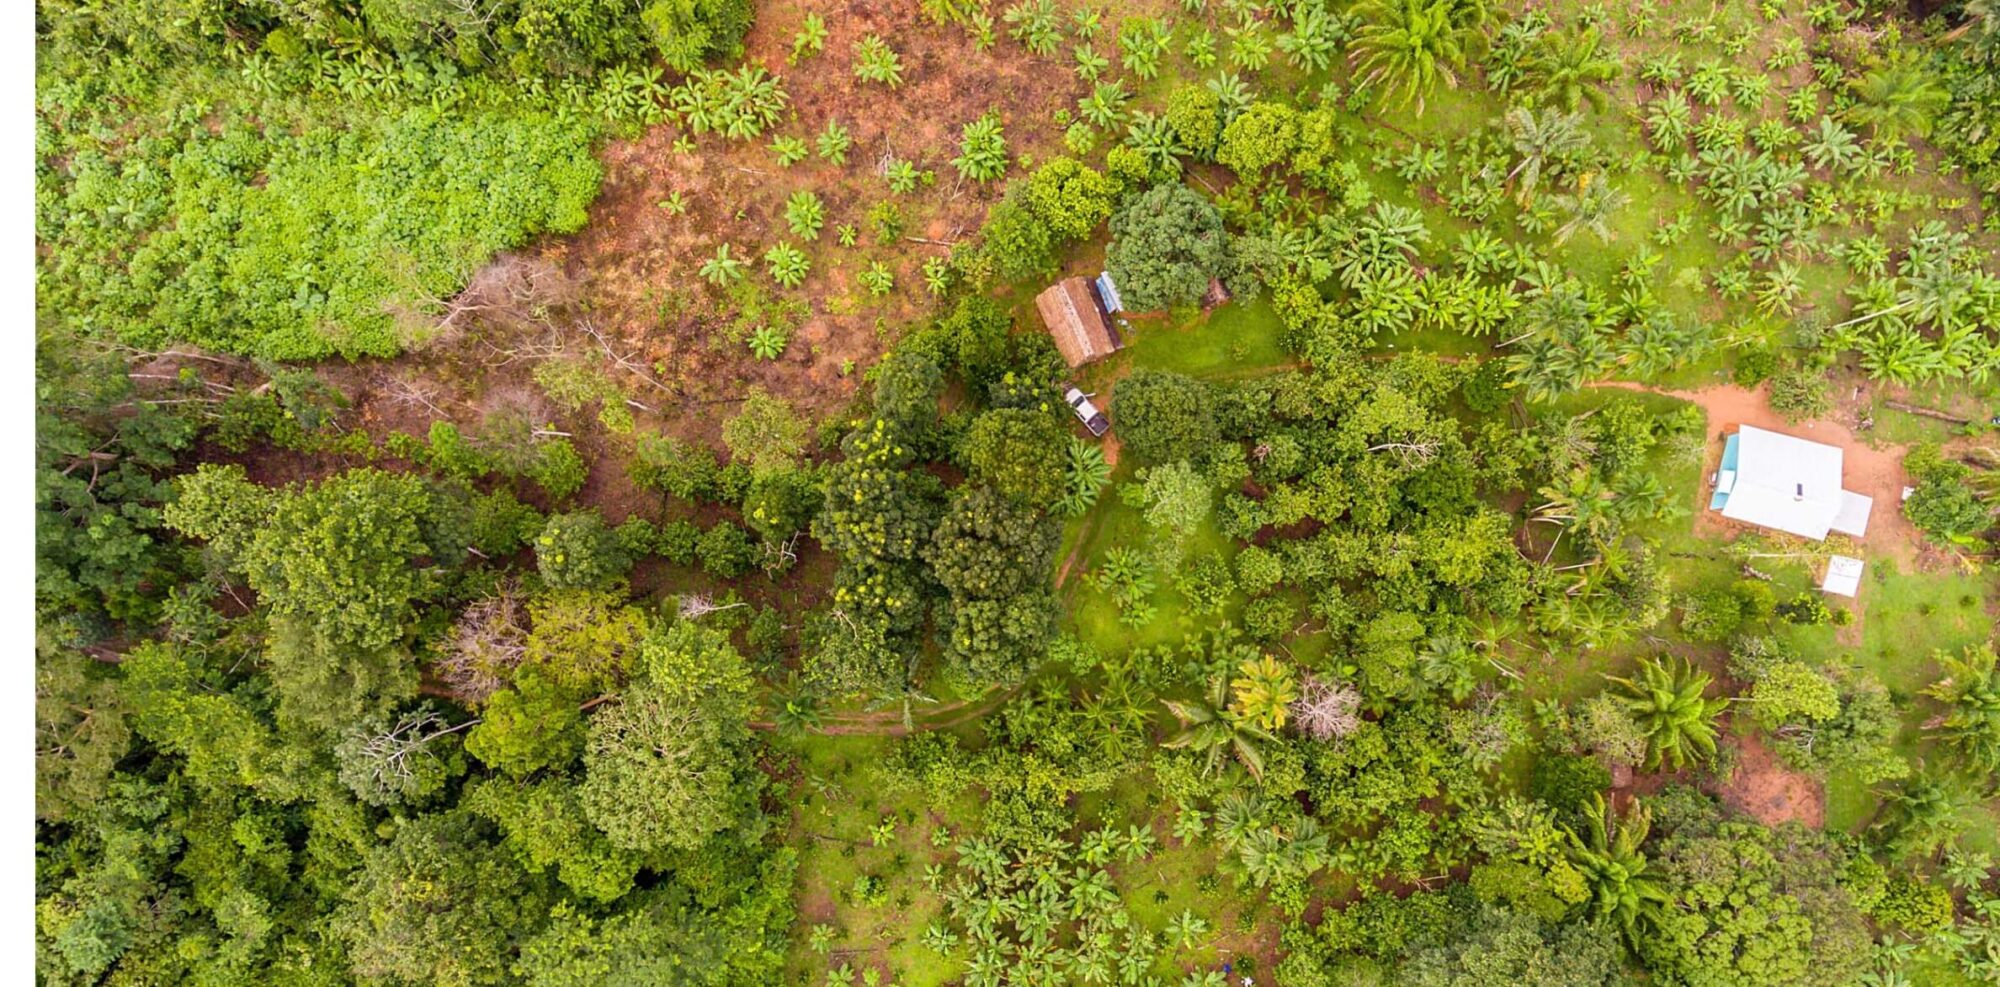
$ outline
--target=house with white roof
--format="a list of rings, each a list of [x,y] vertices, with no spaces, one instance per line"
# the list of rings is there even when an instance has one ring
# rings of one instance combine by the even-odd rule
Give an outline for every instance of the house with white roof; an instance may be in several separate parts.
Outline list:
[[[1838,447],[1746,425],[1727,437],[1720,469],[1715,474],[1710,508],[1731,519],[1820,541],[1832,530],[1858,538],[1865,535],[1873,499],[1842,488],[1843,451]]]

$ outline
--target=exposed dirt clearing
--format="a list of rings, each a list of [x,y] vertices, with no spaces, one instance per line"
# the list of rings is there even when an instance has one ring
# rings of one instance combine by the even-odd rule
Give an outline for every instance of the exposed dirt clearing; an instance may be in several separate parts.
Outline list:
[[[1767,826],[1775,826],[1787,822],[1798,822],[1816,829],[1823,826],[1825,807],[1824,785],[1817,779],[1786,767],[1757,734],[1726,738],[1739,751],[1739,762],[1731,781],[1716,792],[1725,804]]]
[[[546,246],[543,254],[586,283],[598,324],[682,392],[683,408],[665,412],[675,433],[714,440],[715,417],[684,407],[687,400],[733,395],[758,385],[816,416],[835,410],[852,396],[862,370],[888,348],[894,330],[931,314],[921,264],[976,231],[1006,183],[963,182],[952,167],[962,125],[994,111],[1005,125],[1009,151],[1024,164],[1061,152],[1056,111],[1071,108],[1085,90],[1072,73],[1009,42],[978,52],[966,30],[932,25],[912,3],[810,0],[762,7],[746,43],[745,65],[762,65],[781,78],[790,98],[789,119],[756,140],[735,142],[706,134],[692,155],[673,149],[681,130],[667,125],[604,148],[605,184],[584,233]],[[766,293],[766,312],[752,314],[696,274],[722,243],[750,263],[746,281]],[[779,135],[813,142],[831,121],[846,127],[855,141],[844,166],[811,156],[789,168],[780,167],[769,145]],[[868,33],[883,36],[902,57],[904,82],[894,89],[853,76],[853,46]],[[803,246],[813,269],[800,289],[773,289],[760,255],[781,240]],[[814,242],[802,242],[785,225],[784,202],[798,190],[811,190],[826,204],[826,225]],[[743,341],[756,324],[793,323],[793,342],[776,361],[754,360]],[[787,66],[793,35],[808,10],[822,15],[829,33],[822,53]],[[881,172],[891,154],[935,175],[934,183],[903,195],[892,194]],[[883,244],[868,223],[869,209],[888,200],[904,211],[903,237]],[[878,299],[859,286],[858,275],[877,261],[894,273],[895,290]],[[860,231],[856,246],[840,247],[835,232],[844,223]],[[660,205],[676,193],[688,207],[677,216]]]

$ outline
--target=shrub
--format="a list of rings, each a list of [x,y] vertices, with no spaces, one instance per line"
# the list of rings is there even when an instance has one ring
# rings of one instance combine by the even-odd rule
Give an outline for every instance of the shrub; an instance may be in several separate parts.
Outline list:
[[[970,478],[987,483],[1006,497],[1029,505],[1046,506],[1054,503],[1064,492],[1065,435],[1047,413],[1024,409],[998,408],[977,416],[960,447]]]
[[[431,424],[424,460],[434,470],[454,479],[471,480],[484,476],[493,469],[491,462],[451,422],[437,421]]]
[[[1899,875],[1890,879],[1881,898],[1869,912],[1878,922],[1897,927],[1921,939],[1950,928],[1954,919],[1954,909],[1952,897],[1946,888],[1915,876]]]
[[[780,543],[807,526],[822,502],[822,491],[813,472],[808,469],[761,474],[753,478],[742,504],[741,512],[747,524],[767,542]]]
[[[685,520],[675,520],[659,526],[655,535],[653,549],[657,554],[677,565],[687,565],[695,561],[696,547],[702,533],[698,527]]]
[[[750,0],[656,0],[641,11],[640,18],[666,63],[679,72],[693,72],[710,59],[733,59],[741,55],[743,38],[752,22],[753,6]],[[557,15],[544,12],[546,19],[555,20]],[[531,21],[525,16],[521,22],[524,28]]]
[[[194,128],[185,140],[140,140],[119,194],[90,188],[87,169],[51,190],[68,213],[43,262],[41,302],[65,321],[101,328],[136,346],[159,347],[175,341],[287,361],[394,355],[409,342],[408,327],[395,314],[424,310],[428,299],[454,295],[486,258],[538,235],[580,230],[602,178],[592,150],[596,126],[573,115],[525,111],[485,112],[423,106],[372,119],[350,130],[313,126],[293,136],[285,127]],[[108,276],[107,258],[116,258],[117,276]]]
[[[587,477],[588,467],[569,439],[558,438],[540,446],[535,459],[528,469],[528,475],[545,493],[554,502],[566,501],[581,489]]]
[[[1771,378],[1769,400],[1771,407],[1792,422],[1823,417],[1832,410],[1832,403],[1825,371],[1809,367],[1788,367]]]
[[[1744,616],[1740,599],[1730,591],[1714,590],[1686,595],[1681,602],[1682,609],[1681,624],[1683,632],[1690,640],[1711,643],[1726,640],[1740,625]]]
[[[1915,482],[1915,489],[1903,504],[1903,511],[1911,522],[1926,533],[1942,540],[1965,544],[1992,524],[1992,509],[1980,500],[1978,493],[1966,482],[1973,472],[1965,464],[1945,459],[1936,444],[1924,444],[1914,449],[1905,457],[1904,466]]]
[[[658,530],[654,524],[643,517],[633,516],[622,522],[613,530],[613,536],[620,550],[629,559],[638,560],[652,554],[659,536]]]
[[[718,523],[702,534],[694,549],[694,553],[706,573],[721,579],[733,579],[750,570],[756,560],[756,547],[746,530],[732,523],[724,521]]]
[[[1546,754],[1536,760],[1532,772],[1529,789],[1530,795],[1561,812],[1581,814],[1594,798],[1610,788],[1612,780],[1609,770],[1594,757],[1560,754]]]
[[[1047,225],[1059,242],[1071,242],[1085,239],[1112,215],[1117,189],[1113,181],[1101,173],[1068,157],[1055,157],[1040,166],[1019,189],[1019,199],[1030,213]]]
[[[1244,623],[1246,631],[1253,637],[1266,641],[1277,641],[1298,625],[1298,608],[1295,602],[1285,596],[1265,596],[1252,601],[1244,608]]]
[[[1776,352],[1766,347],[1754,347],[1738,351],[1732,373],[1735,382],[1742,387],[1753,387],[1772,377],[1779,367]]]
[[[992,259],[995,274],[1006,280],[1025,280],[1045,276],[1054,272],[1057,265],[1056,242],[1050,225],[1014,196],[1008,196],[990,208],[982,231],[984,255]]]
[[[1263,547],[1252,545],[1243,549],[1236,558],[1237,584],[1249,595],[1256,596],[1274,588],[1284,577],[1282,562],[1277,554]]]
[[[1222,121],[1220,100],[1215,92],[1202,85],[1188,84],[1176,89],[1169,97],[1164,117],[1179,144],[1194,156],[1203,160],[1213,160],[1217,150]]]
[[[631,564],[618,539],[596,511],[589,510],[551,516],[535,541],[537,567],[544,581],[553,588],[590,588],[601,587],[624,575]]]
[[[1775,590],[1768,581],[1747,578],[1736,581],[1731,588],[1731,593],[1738,601],[1742,618],[1746,621],[1762,621],[1768,619],[1773,613],[1776,605]]]
[[[711,449],[663,435],[645,434],[638,437],[633,458],[628,465],[628,473],[635,484],[687,500],[714,500],[721,482],[721,467]]]
[[[1209,385],[1191,377],[1173,372],[1146,369],[1137,371],[1115,384],[1111,409],[1125,451],[1141,463],[1158,463],[1203,454],[1220,440]]]
[[[1220,214],[1208,200],[1182,184],[1162,184],[1133,199],[1112,218],[1105,263],[1129,309],[1143,311],[1193,304],[1204,295],[1211,279],[1230,274],[1228,243]]]

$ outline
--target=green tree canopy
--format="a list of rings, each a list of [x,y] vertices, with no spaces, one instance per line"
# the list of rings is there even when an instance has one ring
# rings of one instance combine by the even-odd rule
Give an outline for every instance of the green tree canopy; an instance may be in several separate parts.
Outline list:
[[[577,792],[586,815],[617,847],[644,852],[666,849],[692,850],[754,811],[754,786],[748,761],[750,676],[741,656],[721,633],[684,622],[649,638],[641,648],[638,679],[612,702],[592,713],[584,761],[585,777]]]
[[[1125,452],[1143,463],[1162,463],[1201,455],[1220,439],[1210,386],[1194,378],[1170,371],[1141,369],[1120,380],[1114,388],[1111,408]]]
[[[1162,184],[1131,198],[1111,220],[1111,240],[1106,252],[1106,265],[1128,309],[1144,311],[1191,304],[1203,297],[1211,279],[1227,277],[1231,272],[1228,244],[1219,212],[1201,195],[1181,184]]]

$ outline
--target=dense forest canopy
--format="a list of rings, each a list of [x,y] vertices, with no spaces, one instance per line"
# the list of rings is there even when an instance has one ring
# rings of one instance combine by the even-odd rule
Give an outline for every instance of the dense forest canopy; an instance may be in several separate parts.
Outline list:
[[[42,984],[1359,985],[1970,985],[2000,978],[2000,4],[1339,0],[766,0],[42,0],[36,5],[36,982]],[[1812,540],[1724,516],[1746,426],[1833,446],[1867,523]],[[1083,367],[1065,362],[1034,301],[1058,277],[1103,275],[1124,307],[1100,314],[1123,348]],[[1075,386],[1110,418],[1096,437],[1064,396]]]

